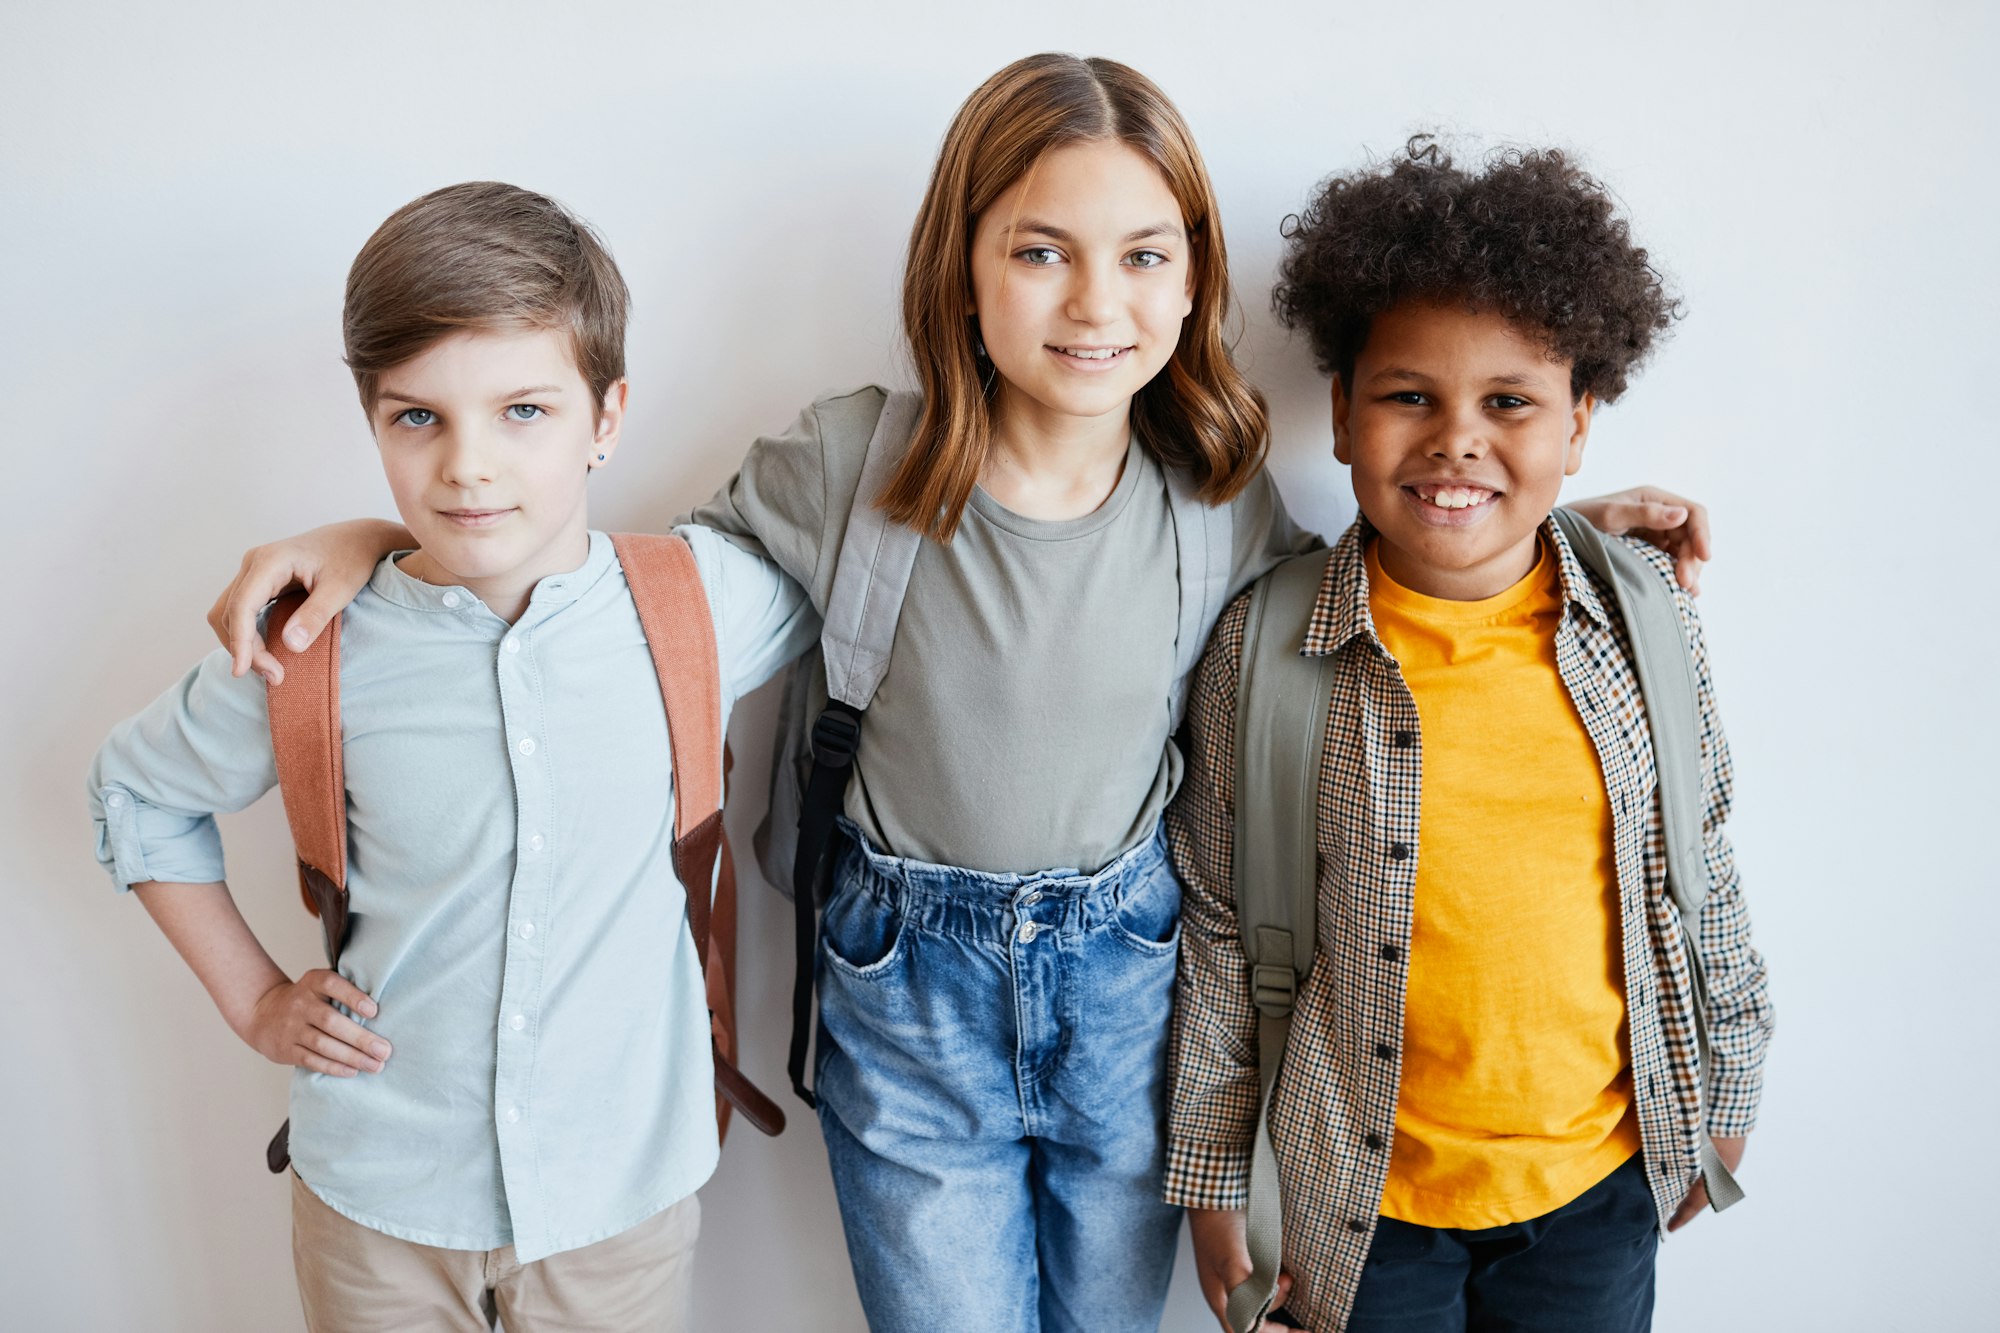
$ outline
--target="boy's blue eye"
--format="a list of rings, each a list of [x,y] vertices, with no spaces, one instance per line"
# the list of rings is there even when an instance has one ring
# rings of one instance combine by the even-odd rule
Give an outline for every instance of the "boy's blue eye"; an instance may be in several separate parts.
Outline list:
[[[528,404],[515,404],[509,406],[506,411],[510,418],[517,421],[529,421],[546,414],[546,410],[538,405]]]
[[[435,414],[428,409],[410,408],[401,412],[393,419],[396,424],[413,427],[423,427],[435,422]]]

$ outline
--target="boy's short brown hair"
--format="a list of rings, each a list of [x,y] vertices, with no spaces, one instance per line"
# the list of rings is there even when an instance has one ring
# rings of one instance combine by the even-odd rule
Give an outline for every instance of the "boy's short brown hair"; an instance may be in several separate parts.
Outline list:
[[[345,362],[353,373],[365,411],[374,411],[380,375],[452,334],[466,330],[567,329],[571,335],[575,360],[600,409],[609,387],[624,376],[624,336],[630,293],[606,247],[589,225],[547,196],[499,182],[468,182],[433,191],[395,211],[370,237],[352,263],[346,289],[343,324]]]

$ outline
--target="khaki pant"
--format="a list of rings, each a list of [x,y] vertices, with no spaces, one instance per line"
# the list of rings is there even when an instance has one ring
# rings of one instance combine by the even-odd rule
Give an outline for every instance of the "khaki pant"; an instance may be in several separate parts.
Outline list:
[[[512,1245],[489,1251],[450,1250],[397,1239],[350,1221],[325,1204],[293,1174],[293,1255],[309,1333],[384,1333],[408,1330],[490,1333],[496,1314],[510,1333],[683,1333],[692,1327],[690,1304],[693,1252],[699,1228],[699,1204],[694,1195],[613,1237],[524,1265],[516,1262]]]

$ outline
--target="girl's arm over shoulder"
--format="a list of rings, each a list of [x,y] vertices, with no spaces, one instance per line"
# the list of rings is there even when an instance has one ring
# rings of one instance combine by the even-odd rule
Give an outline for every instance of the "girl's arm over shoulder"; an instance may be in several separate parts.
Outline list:
[[[291,587],[303,588],[310,594],[286,627],[287,646],[302,651],[360,593],[383,555],[417,545],[406,528],[399,524],[370,518],[329,524],[300,535],[252,548],[243,558],[239,571],[208,612],[208,623],[229,654],[231,675],[240,677],[253,667],[266,682],[280,683],[284,671],[261,637],[260,618],[268,603]]]
[[[708,501],[680,520],[718,532],[742,548],[767,556],[810,593],[816,605],[823,605],[830,591],[839,542],[856,495],[868,446],[886,399],[886,392],[872,385],[846,394],[824,397],[805,407],[786,430],[756,439],[737,474]]]

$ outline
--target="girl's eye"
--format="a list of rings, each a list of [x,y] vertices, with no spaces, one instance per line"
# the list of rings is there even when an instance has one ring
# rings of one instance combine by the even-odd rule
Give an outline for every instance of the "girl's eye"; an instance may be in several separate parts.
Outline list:
[[[432,424],[435,420],[435,414],[428,409],[411,408],[398,413],[394,420],[395,424],[419,428]]]
[[[534,404],[513,404],[505,410],[510,419],[517,421],[531,421],[542,415],[546,415],[546,409]]]
[[[1168,257],[1159,251],[1146,250],[1133,253],[1126,262],[1136,268],[1150,269],[1162,266],[1169,262]]]
[[[1032,266],[1048,266],[1060,261],[1061,257],[1060,253],[1052,247],[1036,246],[1017,252],[1017,257]]]

